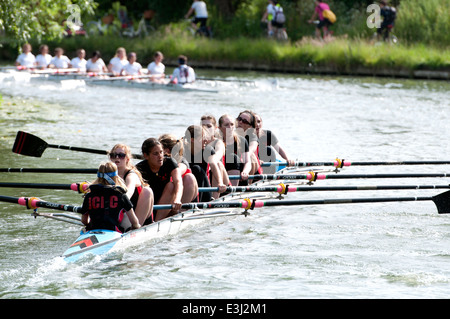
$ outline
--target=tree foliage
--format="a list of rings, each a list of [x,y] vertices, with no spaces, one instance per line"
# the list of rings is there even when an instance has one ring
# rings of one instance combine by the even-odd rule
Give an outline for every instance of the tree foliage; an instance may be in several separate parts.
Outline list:
[[[88,14],[93,14],[96,7],[94,0],[25,0],[19,1],[15,0],[0,0],[0,33],[5,35],[14,45],[18,46],[23,43],[27,42],[31,39],[44,40],[50,40],[60,38],[64,35],[64,30],[63,21],[69,18],[72,12],[68,11],[69,6],[74,4],[78,6],[81,15]]]

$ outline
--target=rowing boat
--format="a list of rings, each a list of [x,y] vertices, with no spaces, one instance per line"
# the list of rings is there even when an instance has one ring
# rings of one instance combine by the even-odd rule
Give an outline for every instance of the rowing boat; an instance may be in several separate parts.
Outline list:
[[[14,79],[16,81],[29,81],[36,82],[47,81],[58,82],[63,86],[76,87],[88,85],[97,85],[112,87],[127,88],[151,90],[163,90],[185,92],[197,92],[218,93],[218,90],[202,85],[197,82],[193,83],[180,84],[166,83],[168,84],[149,81],[148,76],[125,77],[109,77],[103,78],[90,76],[85,74],[75,73],[65,73],[61,72],[57,73],[33,73],[21,71],[9,71],[10,79]]]
[[[118,251],[166,236],[175,234],[187,227],[191,227],[204,221],[208,218],[248,214],[248,210],[240,208],[228,208],[226,203],[234,200],[247,198],[252,199],[264,199],[278,197],[283,198],[278,194],[257,192],[259,193],[231,193],[211,202],[214,203],[223,203],[222,207],[210,208],[206,213],[203,209],[194,208],[157,222],[122,234],[118,232],[110,230],[92,230],[86,232],[82,230],[79,236],[74,242],[62,255],[66,262],[75,262],[89,255],[101,255]],[[291,180],[281,181],[272,181],[262,180],[252,184],[252,186],[273,185],[282,182],[289,184],[300,184]],[[306,169],[286,167],[277,172],[280,174],[294,174]],[[316,172],[322,169],[317,167]]]

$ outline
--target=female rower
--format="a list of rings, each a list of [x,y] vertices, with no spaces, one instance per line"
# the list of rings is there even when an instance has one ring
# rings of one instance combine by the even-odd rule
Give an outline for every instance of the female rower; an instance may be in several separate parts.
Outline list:
[[[87,61],[85,60],[85,56],[86,54],[84,49],[78,49],[77,52],[77,57],[73,58],[71,61],[72,67],[78,69],[78,72],[86,72],[86,67]]]
[[[128,62],[125,48],[121,47],[119,47],[116,51],[116,55],[111,59],[108,65],[108,72],[112,73],[115,77],[116,76],[120,75],[122,69]]]
[[[91,58],[87,61],[86,66],[86,71],[89,72],[100,73],[107,72],[107,69],[99,51],[94,51]]]
[[[89,191],[85,196],[81,211],[82,215],[81,220],[84,225],[86,225],[86,230],[103,229],[114,230],[120,232],[124,232],[131,228],[140,228],[141,226],[134,212],[132,204],[126,194],[126,187],[124,182],[118,175],[117,166],[111,162],[100,164],[97,175],[97,179],[89,186]]]
[[[141,172],[143,179],[148,182],[154,194],[154,202],[158,204],[172,204],[172,210],[157,210],[154,214],[154,221],[158,221],[167,217],[180,211],[182,203],[189,202],[193,198],[188,196],[184,196],[183,185],[180,171],[177,162],[173,158],[165,156],[162,145],[156,138],[147,138],[142,145],[142,152],[145,159],[136,165],[137,169]]]
[[[174,84],[181,84],[191,83],[195,82],[196,78],[195,72],[192,67],[188,66],[187,63],[187,57],[181,54],[178,58],[178,62],[179,66],[178,67],[174,69],[170,82]]]
[[[153,221],[152,216],[154,199],[153,198],[153,192],[147,183],[144,182],[141,174],[134,165],[132,161],[132,156],[130,148],[124,144],[116,144],[109,153],[110,160],[117,165],[119,175],[125,182],[127,189],[126,193],[133,205],[135,212],[140,224],[143,225],[149,224]]]
[[[187,128],[183,141],[183,155],[190,165],[192,172],[196,178],[199,187],[210,187],[211,185],[219,188],[219,192],[215,192],[212,194],[209,192],[202,192],[199,197],[199,201],[204,202],[209,201],[219,196],[219,193],[225,192],[227,187],[223,181],[223,176],[218,163],[220,160],[215,155],[214,149],[209,145],[207,143],[206,133],[202,126],[192,125]]]
[[[231,180],[231,185],[236,186],[240,183],[241,185],[247,183],[248,177],[252,167],[251,166],[248,143],[246,139],[236,133],[234,120],[230,115],[224,114],[219,119],[219,126],[220,134],[225,145],[224,161],[226,170],[229,175],[241,175],[241,183],[237,180]]]
[[[159,51],[156,51],[154,55],[154,61],[149,64],[147,68],[148,70],[148,74],[151,75],[150,79],[151,81],[160,83],[164,83],[165,75],[165,65],[161,62],[164,58],[163,54]]]
[[[261,161],[268,162],[272,162],[276,161],[276,156],[273,149],[280,154],[281,157],[287,161],[289,167],[295,165],[295,161],[290,159],[289,158],[283,148],[279,145],[277,137],[270,130],[266,130],[262,129],[262,118],[257,114],[255,114],[256,127],[255,127],[258,138],[259,146],[259,157]]]
[[[55,55],[51,60],[49,66],[49,68],[60,68],[58,69],[70,68],[71,66],[71,62],[69,58],[65,55],[64,56],[64,51],[63,49],[58,47],[58,48],[55,49]]]
[[[252,175],[257,174],[261,174],[262,170],[259,159],[258,154],[258,138],[255,131],[256,125],[255,117],[253,111],[246,110],[238,114],[240,115],[236,118],[237,124],[237,133],[245,138],[249,144],[249,151],[251,162],[252,168],[250,174]]]
[[[188,199],[191,198],[191,201],[198,201],[198,186],[197,181],[190,168],[190,166],[186,159],[182,155],[182,149],[180,148],[181,142],[172,134],[162,134],[158,139],[162,145],[165,156],[172,157],[177,161],[183,184],[183,196]]]
[[[32,54],[32,48],[30,44],[27,43],[22,46],[22,52],[17,58],[15,64],[17,66],[21,66],[27,68],[34,68],[36,65],[36,60],[34,54]]]
[[[128,55],[128,63],[124,66],[123,67],[120,73],[120,75],[142,75],[141,70],[142,68],[141,64],[137,62],[137,57],[135,52],[130,52]]]
[[[220,135],[215,117],[212,115],[206,114],[201,117],[201,126],[205,129],[206,135],[207,145],[209,145],[214,149],[216,158],[223,159],[225,155],[225,145],[222,138],[219,137]],[[224,164],[224,161],[220,160],[217,163],[222,174],[223,182],[226,186],[230,184],[227,171]],[[216,196],[219,194],[215,194]]]
[[[40,46],[39,49],[40,55],[39,53],[36,57],[36,66],[39,68],[43,69],[47,68],[50,63],[52,59],[52,57],[49,53],[48,55],[49,50],[48,46],[44,44]]]

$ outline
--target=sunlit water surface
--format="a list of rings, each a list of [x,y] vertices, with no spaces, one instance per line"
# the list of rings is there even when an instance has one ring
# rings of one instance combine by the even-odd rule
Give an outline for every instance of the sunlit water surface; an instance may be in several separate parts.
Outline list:
[[[15,204],[0,203],[0,298],[448,298],[450,291],[450,216],[438,214],[432,201],[421,202],[277,207],[259,209],[249,216],[215,219],[169,237],[111,255],[86,259],[78,263],[67,265],[59,256],[76,238],[81,227],[56,221],[30,217],[31,211]],[[217,89],[219,93],[154,91],[87,86],[61,85],[50,82],[29,82],[0,74],[0,93],[4,96],[0,108],[0,167],[18,167],[95,168],[107,157],[48,148],[41,158],[26,157],[11,152],[16,133],[21,130],[37,135],[49,143],[109,150],[117,142],[128,143],[137,154],[144,139],[169,132],[181,136],[188,125],[198,123],[202,114],[210,113],[218,117],[226,113],[236,117],[241,110],[252,109],[262,116],[265,127],[273,131],[291,157],[304,161],[332,161],[337,157],[355,161],[449,160],[450,83],[442,82],[363,78],[312,77],[249,73],[239,74],[220,71],[222,78],[255,80],[256,86],[242,83],[218,82],[204,83],[207,87]],[[374,191],[289,193],[291,199],[308,198],[426,196],[437,194],[439,190],[421,191]],[[2,188],[0,193],[9,196],[34,196],[53,202],[81,205],[82,197],[72,191]],[[88,175],[0,173],[0,182],[67,183],[94,179]],[[450,173],[450,167],[444,166],[387,166],[346,168],[344,173]],[[448,184],[449,179],[424,179],[335,180],[320,181],[315,185]],[[216,77],[218,72],[199,70],[199,74]]]

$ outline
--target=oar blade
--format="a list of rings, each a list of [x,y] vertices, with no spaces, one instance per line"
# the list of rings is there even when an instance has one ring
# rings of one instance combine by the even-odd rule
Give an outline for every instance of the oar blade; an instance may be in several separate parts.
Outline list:
[[[450,212],[450,191],[447,191],[445,192],[432,197],[432,199],[436,206],[439,214],[449,214]]]
[[[41,157],[48,145],[45,141],[38,137],[29,133],[21,131],[18,131],[12,150],[13,152],[21,155],[37,157]]]

